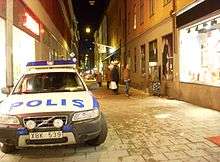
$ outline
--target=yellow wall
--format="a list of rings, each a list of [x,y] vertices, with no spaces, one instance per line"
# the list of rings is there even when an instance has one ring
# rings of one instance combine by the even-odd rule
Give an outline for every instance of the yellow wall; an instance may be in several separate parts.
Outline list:
[[[170,12],[172,11],[173,7],[173,5],[172,0],[171,1],[171,2],[164,6],[163,4],[163,0],[156,0],[155,3],[155,11],[153,16],[150,16],[149,11],[149,0],[144,0],[144,22],[142,25],[140,22],[140,5],[141,5],[139,0],[130,1],[132,0],[129,1],[129,5],[127,7],[127,17],[129,12],[130,12],[130,21],[131,21],[130,25],[130,29],[131,29],[128,35],[128,41],[130,41],[147,30],[148,30],[165,19],[168,19],[166,18],[170,17]],[[136,10],[137,18],[137,27],[135,30],[133,27],[133,23],[134,19],[133,18],[134,8],[135,4],[137,8]]]
[[[181,10],[182,9],[190,4],[191,4],[197,0],[176,0],[177,11]]]

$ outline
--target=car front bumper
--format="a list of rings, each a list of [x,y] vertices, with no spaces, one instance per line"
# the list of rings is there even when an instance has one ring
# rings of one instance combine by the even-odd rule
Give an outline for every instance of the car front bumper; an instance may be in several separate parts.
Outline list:
[[[30,137],[29,132],[26,128],[22,128],[27,131],[22,133],[20,131],[18,134],[19,126],[15,127],[17,126],[12,127],[8,126],[0,125],[0,142],[17,146],[18,147],[27,147],[48,146],[54,146],[61,145],[76,144],[83,143],[89,140],[96,138],[99,134],[101,130],[101,126],[102,122],[106,122],[103,119],[102,115],[101,115],[97,118],[84,121],[71,123],[63,127],[62,130],[63,137],[59,139],[48,139],[40,140],[42,139],[36,140],[30,140]],[[42,129],[39,131],[54,131],[54,129],[48,129],[50,128],[43,130]],[[69,129],[64,129],[64,127],[68,128]],[[39,130],[35,130],[36,133]]]

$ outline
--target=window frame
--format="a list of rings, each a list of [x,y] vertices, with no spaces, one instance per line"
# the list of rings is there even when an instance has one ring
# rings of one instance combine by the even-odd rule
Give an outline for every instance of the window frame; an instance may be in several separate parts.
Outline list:
[[[144,10],[144,0],[140,0],[140,25],[144,24],[145,15]]]
[[[155,13],[155,0],[149,0],[149,14],[151,18]]]

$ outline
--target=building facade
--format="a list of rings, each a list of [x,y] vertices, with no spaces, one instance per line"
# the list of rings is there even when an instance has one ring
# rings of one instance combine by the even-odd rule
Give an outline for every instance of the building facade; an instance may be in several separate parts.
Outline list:
[[[76,45],[73,43],[77,44],[77,37],[75,34],[76,31],[75,18],[72,5],[71,0],[66,1],[56,0],[46,0],[48,1],[40,0],[1,0],[0,3],[0,53],[1,56],[0,71],[1,78],[0,83],[0,88],[8,86],[7,87],[11,88],[19,77],[24,72],[27,61],[42,60],[51,60],[63,58],[69,58],[69,54],[72,52],[77,53]]]
[[[107,57],[107,26],[107,18],[105,14],[104,16],[98,30],[96,31],[94,36],[95,38],[95,47],[94,51],[95,55],[94,61],[95,59],[95,67],[99,72],[103,73],[104,70],[108,62],[103,60]]]
[[[107,10],[108,28],[108,44],[121,49],[120,56],[121,65],[129,64],[131,71],[131,82],[132,86],[149,92],[152,87],[152,83],[156,82],[160,82],[160,94],[199,105],[215,109],[220,110],[220,103],[219,96],[220,92],[219,53],[219,20],[220,3],[216,0],[130,0],[122,1],[112,0]],[[119,24],[121,19],[122,25]]]
[[[125,53],[126,49],[125,43],[126,39],[126,18],[125,14],[126,10],[126,0],[119,0],[121,1],[115,0],[111,0],[108,7],[106,12],[107,18],[107,45],[108,45],[113,49],[109,49],[109,51],[108,52],[111,57],[107,57],[109,58],[104,60],[108,62],[108,63],[112,61],[113,60],[118,60],[120,64],[119,65],[120,74],[121,76],[125,63],[126,65],[126,57]]]

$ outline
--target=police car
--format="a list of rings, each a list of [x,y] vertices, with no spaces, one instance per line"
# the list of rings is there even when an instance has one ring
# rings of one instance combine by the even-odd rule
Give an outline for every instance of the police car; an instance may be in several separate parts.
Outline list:
[[[58,60],[51,62],[43,61],[31,62],[27,64],[28,71],[22,76],[9,95],[0,105],[0,142],[3,144],[1,148],[2,152],[9,153],[13,151],[17,148],[41,146],[53,146],[73,144],[84,143],[94,146],[104,143],[107,135],[107,125],[104,117],[100,109],[100,105],[96,99],[88,89],[86,85],[73,66],[75,65],[73,61],[67,60]],[[8,89],[3,88],[1,92],[8,93]]]

